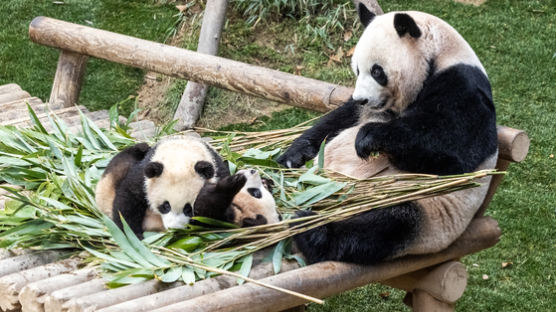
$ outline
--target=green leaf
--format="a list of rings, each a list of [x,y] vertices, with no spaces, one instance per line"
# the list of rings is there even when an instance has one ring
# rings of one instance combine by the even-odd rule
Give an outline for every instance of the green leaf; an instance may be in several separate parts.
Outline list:
[[[169,265],[169,262],[155,255],[139,240],[135,234],[131,229],[123,217],[120,216],[122,221],[123,228],[131,247],[139,253],[141,257],[141,259],[145,259],[153,265],[159,267],[163,267]],[[107,216],[103,216],[104,218],[109,219]]]
[[[298,181],[303,183],[315,185],[319,185],[327,183],[331,181],[330,179],[314,174],[318,169],[319,168],[315,166],[310,169],[302,175],[299,177]]]
[[[182,277],[181,277],[184,283],[190,285],[194,284],[196,280],[194,272],[192,269],[185,267],[183,267]]]
[[[203,241],[200,237],[196,236],[190,236],[181,239],[175,242],[168,246],[166,247],[173,248],[178,248],[183,250],[187,252],[191,252],[195,250],[197,247],[203,243]]]
[[[114,240],[126,254],[138,264],[143,267],[152,267],[153,265],[146,260],[132,245],[124,233],[118,228],[114,222],[105,215],[102,215],[103,220]],[[121,216],[122,224],[125,220]]]
[[[315,187],[313,187],[303,192],[295,194],[293,197],[296,205],[303,205],[301,204],[310,205],[316,202],[328,197],[332,195],[345,187],[347,183],[343,183],[332,181]]]
[[[80,145],[76,155],[74,159],[74,163],[76,167],[81,167],[82,163],[83,149],[83,145]]]
[[[119,123],[119,119],[118,104],[115,104],[110,107],[109,112],[110,127],[113,128],[115,128]]]
[[[179,267],[173,267],[171,268],[165,273],[160,277],[160,280],[165,283],[172,283],[176,281],[181,277],[183,272],[182,267],[178,266]]]
[[[252,267],[253,260],[253,256],[254,255],[250,254],[242,259],[244,260],[243,261],[239,271],[237,273],[243,276],[248,277]],[[244,280],[242,279],[238,279],[237,282],[240,285],[244,283]]]
[[[33,124],[36,128],[36,129],[42,133],[47,134],[47,132],[34,111],[28,102],[26,102],[26,105],[28,109],[31,121],[33,122]]]
[[[272,260],[274,273],[277,274],[280,272],[281,268],[282,260],[284,252],[285,246],[287,240],[281,240],[276,246],[273,253]]]
[[[319,169],[323,169],[324,167],[324,155],[326,142],[326,138],[321,144],[319,149],[318,158],[318,167]]]
[[[282,150],[279,148],[277,148],[271,151],[263,151],[259,149],[258,149],[251,148],[244,153],[243,152],[242,158],[252,158],[261,160],[265,160],[270,158],[273,156],[277,155]]]

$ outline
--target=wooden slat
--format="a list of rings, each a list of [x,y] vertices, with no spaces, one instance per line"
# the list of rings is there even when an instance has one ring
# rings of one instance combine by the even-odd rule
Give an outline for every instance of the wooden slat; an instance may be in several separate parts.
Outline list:
[[[28,92],[24,91],[15,91],[15,92],[0,94],[0,104],[10,102],[17,100],[28,98],[30,97],[30,94]]]
[[[18,85],[14,83],[9,83],[11,84],[0,85],[0,95],[2,94],[15,92],[18,91],[22,91],[21,87]]]

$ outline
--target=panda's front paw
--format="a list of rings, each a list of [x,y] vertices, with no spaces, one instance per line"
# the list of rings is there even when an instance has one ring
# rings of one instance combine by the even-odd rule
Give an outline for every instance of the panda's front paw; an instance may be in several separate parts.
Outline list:
[[[363,159],[367,159],[372,152],[379,151],[379,147],[378,142],[375,137],[374,133],[376,130],[376,124],[369,123],[362,127],[357,134],[355,142],[355,146],[356,152],[359,157]]]
[[[304,140],[296,140],[285,153],[280,156],[277,160],[278,163],[288,168],[298,168],[304,165],[306,161],[307,161],[315,157],[318,151],[312,146],[311,142]]]

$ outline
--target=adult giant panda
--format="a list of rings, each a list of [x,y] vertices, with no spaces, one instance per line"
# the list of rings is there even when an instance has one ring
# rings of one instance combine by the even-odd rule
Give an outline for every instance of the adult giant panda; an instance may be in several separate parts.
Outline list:
[[[115,223],[121,228],[122,224],[119,215],[121,214],[137,236],[142,237],[143,230],[155,230],[160,228],[160,223],[166,228],[181,228],[188,223],[193,214],[193,206],[198,195],[207,182],[214,183],[222,177],[230,176],[228,169],[220,157],[209,145],[199,138],[188,136],[179,136],[162,141],[151,148],[146,143],[141,143],[126,149],[115,156],[110,162],[97,185],[95,195],[98,208],[107,215],[111,215]]]
[[[422,12],[393,12],[376,17],[361,3],[358,9],[361,22],[366,27],[355,49],[352,59],[352,69],[357,77],[355,89],[351,99],[319,120],[314,126],[299,137],[278,161],[287,167],[299,167],[316,155],[322,142],[326,139],[324,158],[326,168],[357,178],[365,178],[377,174],[376,167],[386,168],[379,175],[407,172],[438,174],[456,174],[494,167],[497,159],[497,138],[494,108],[489,80],[481,63],[467,42],[450,25],[438,18]],[[420,254],[436,252],[445,248],[461,235],[482,203],[491,179],[485,176],[480,187],[370,211],[344,221],[326,225],[294,237],[296,244],[310,262],[334,260],[369,264],[410,254]],[[375,158],[368,158],[373,151],[385,155],[386,166],[377,166]]]

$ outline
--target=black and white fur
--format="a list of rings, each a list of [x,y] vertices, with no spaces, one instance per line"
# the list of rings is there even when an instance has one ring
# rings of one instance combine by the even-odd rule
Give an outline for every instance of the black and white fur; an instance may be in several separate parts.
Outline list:
[[[121,227],[120,213],[137,236],[141,237],[144,230],[160,228],[160,222],[164,228],[180,228],[188,224],[193,214],[193,207],[198,194],[207,182],[216,182],[221,176],[229,176],[228,169],[218,154],[201,139],[189,136],[178,136],[161,142],[151,148],[145,143],[138,144],[122,151],[111,160],[97,185],[96,192],[97,205],[101,211],[111,216],[117,225]]]
[[[238,171],[235,175],[220,180],[216,183],[207,183],[200,192],[195,204],[195,215],[208,217],[232,223],[244,227],[274,223],[279,222],[279,216],[276,210],[276,205],[272,195],[257,171],[253,169],[245,169]]]
[[[376,17],[361,3],[358,9],[361,21],[366,28],[355,49],[352,61],[352,68],[357,78],[353,97],[343,105],[320,119],[318,123],[297,139],[278,161],[287,167],[299,167],[316,155],[323,140],[327,141],[324,154],[325,168],[361,179],[376,175],[374,159],[368,156],[374,151],[386,156],[387,166],[379,175],[407,172],[438,174],[456,174],[494,167],[497,157],[497,139],[494,108],[489,80],[481,63],[467,42],[450,26],[439,18],[420,12],[393,12]],[[482,187],[465,190],[368,212],[344,221],[317,228],[295,237],[296,244],[310,262],[337,260],[368,264],[409,254],[420,254],[440,251],[453,242],[466,228],[485,197],[491,178],[481,179]]]

